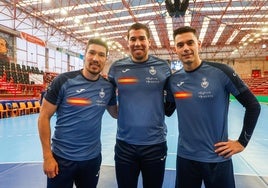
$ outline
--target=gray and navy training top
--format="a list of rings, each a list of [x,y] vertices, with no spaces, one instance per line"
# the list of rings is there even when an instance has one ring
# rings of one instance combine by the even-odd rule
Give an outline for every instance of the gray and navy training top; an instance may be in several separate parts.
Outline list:
[[[246,108],[243,129],[239,138],[239,142],[244,146],[246,146],[252,134],[256,124],[260,110],[260,106],[254,95],[250,92],[248,88],[234,71],[228,66],[224,64],[207,62],[203,61],[200,67],[191,72],[187,72],[183,69],[173,74],[169,80],[169,86],[174,97],[176,105],[178,120],[179,133],[177,154],[181,157],[192,160],[204,162],[220,162],[228,159],[226,159],[217,155],[214,151],[215,149],[214,144],[221,141],[228,141],[228,116],[229,100],[230,94],[236,97],[241,104]]]
[[[149,56],[148,61],[141,63],[134,63],[130,57],[119,60],[112,64],[108,75],[110,80],[115,84],[118,90],[118,97],[119,109],[118,120],[117,139],[124,141],[130,144],[139,145],[148,145],[157,144],[166,141],[166,126],[164,120],[165,116],[164,107],[164,87],[169,76],[170,76],[171,72],[170,68],[167,62],[154,56]]]
[[[54,79],[47,91],[46,100],[53,104],[58,106],[56,113],[57,119],[55,127],[55,131],[52,140],[52,149],[55,154],[63,158],[75,161],[79,161],[88,160],[98,156],[101,151],[101,140],[100,142],[101,124],[102,117],[107,105],[115,105],[116,101],[115,90],[113,85],[102,77],[95,81],[91,81],[85,78],[80,71],[73,71],[61,74]]]

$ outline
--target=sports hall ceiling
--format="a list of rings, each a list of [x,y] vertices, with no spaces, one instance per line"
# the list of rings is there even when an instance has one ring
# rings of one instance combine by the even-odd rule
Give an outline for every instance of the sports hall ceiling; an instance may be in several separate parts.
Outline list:
[[[151,31],[152,41],[151,53],[165,59],[173,60],[177,58],[173,51],[174,42],[172,35],[174,29],[180,26],[186,25],[190,25],[196,28],[202,44],[201,58],[206,59],[226,59],[263,57],[268,56],[268,0],[190,0],[189,5],[184,16],[174,17],[170,17],[166,7],[165,0],[53,0],[46,2],[46,0],[0,0],[0,25],[11,28],[17,31],[22,31],[35,36],[47,42],[48,45],[54,45],[72,51],[80,53],[84,53],[85,45],[88,39],[96,35],[102,37],[110,43],[112,53],[115,58],[125,55],[127,52],[127,46],[126,35],[128,27],[135,22],[140,22],[148,25]]]

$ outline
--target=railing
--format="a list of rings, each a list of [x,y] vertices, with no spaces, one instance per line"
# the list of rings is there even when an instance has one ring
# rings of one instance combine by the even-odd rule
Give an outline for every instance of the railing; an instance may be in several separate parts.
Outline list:
[[[16,99],[18,97],[39,97],[40,93],[45,89],[45,85],[41,84],[26,84],[14,83],[0,82],[0,99],[7,98],[11,98],[11,97]]]

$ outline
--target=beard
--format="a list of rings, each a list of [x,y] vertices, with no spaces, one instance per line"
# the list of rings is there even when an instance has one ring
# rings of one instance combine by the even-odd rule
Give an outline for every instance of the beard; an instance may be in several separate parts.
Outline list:
[[[182,63],[189,65],[193,63],[193,61],[191,60],[187,60]]]
[[[100,70],[88,69],[87,70],[88,72],[93,75],[97,75],[100,74],[101,71]]]
[[[139,52],[134,51],[132,54],[132,59],[135,61],[142,62],[147,60],[147,53],[143,51],[139,51]]]
[[[132,57],[136,60],[140,61],[144,59],[144,56],[142,55],[135,55]]]
[[[91,74],[96,76],[96,75],[100,74],[101,70],[101,68],[97,65],[90,65],[86,67],[87,72]]]

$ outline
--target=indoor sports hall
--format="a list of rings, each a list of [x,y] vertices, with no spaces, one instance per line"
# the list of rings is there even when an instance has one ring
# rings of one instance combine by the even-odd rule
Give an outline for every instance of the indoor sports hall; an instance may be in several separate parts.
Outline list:
[[[21,0],[17,1],[9,0],[0,0],[0,150],[0,187],[7,188],[46,188],[46,176],[43,171],[43,158],[37,123],[41,106],[41,96],[55,77],[62,73],[83,69],[87,40],[94,37],[100,37],[108,44],[109,48],[108,60],[101,74],[105,77],[114,61],[129,56],[127,33],[129,27],[135,22],[139,22],[148,26],[150,34],[150,54],[166,60],[173,72],[183,67],[174,50],[173,30],[182,26],[192,26],[197,30],[197,34],[202,46],[200,53],[201,59],[226,64],[232,68],[246,84],[261,104],[261,112],[251,140],[244,151],[232,157],[237,188],[268,188],[268,75],[268,0],[262,0],[67,0]],[[115,173],[114,148],[116,139],[117,123],[106,111],[103,116],[101,132],[102,152],[102,162],[98,188],[117,188]],[[178,129],[177,116],[175,112],[171,117],[165,117],[165,122],[167,126],[167,139],[168,151],[163,188],[175,188]],[[245,109],[234,97],[230,96],[228,123],[228,129],[230,139],[237,139],[241,131]],[[51,128],[53,131],[57,116],[53,115],[51,121]],[[138,188],[142,188],[142,179],[140,175]]]

